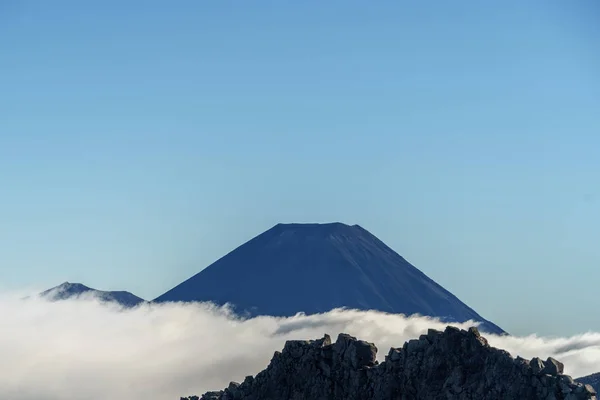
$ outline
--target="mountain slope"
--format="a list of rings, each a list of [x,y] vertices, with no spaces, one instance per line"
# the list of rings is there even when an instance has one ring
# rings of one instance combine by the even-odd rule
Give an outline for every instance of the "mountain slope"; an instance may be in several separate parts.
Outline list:
[[[597,373],[590,375],[576,379],[576,381],[583,384],[587,384],[591,386],[598,392],[600,392],[600,373]]]
[[[483,322],[482,330],[493,333],[504,333],[500,328],[484,319],[449,292],[429,278],[369,232],[357,225],[351,226],[339,223],[326,224],[279,224],[241,246],[189,279],[157,298],[155,302],[182,301],[210,301],[219,304],[232,303],[237,311],[257,315],[291,316],[299,312],[310,314],[324,312],[340,307],[345,307],[366,310],[370,309],[393,313],[418,314],[442,318],[446,320],[463,322],[471,319]]]
[[[102,291],[91,288],[79,283],[73,283],[65,282],[63,284],[40,293],[40,297],[44,298],[51,301],[59,301],[81,296],[81,295],[94,297],[103,302],[110,303],[116,303],[128,308],[137,306],[137,305],[146,301],[126,291]]]

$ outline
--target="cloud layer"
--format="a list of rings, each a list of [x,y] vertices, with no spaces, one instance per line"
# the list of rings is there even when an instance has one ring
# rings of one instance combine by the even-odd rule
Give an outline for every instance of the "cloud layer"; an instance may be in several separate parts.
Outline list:
[[[320,315],[285,318],[261,317],[243,321],[235,319],[227,309],[204,304],[188,305],[175,304],[149,305],[126,311],[100,304],[91,298],[51,303],[38,299],[21,300],[5,296],[0,299],[0,399],[31,400],[42,398],[47,400],[98,399],[162,400],[224,388],[230,381],[241,381],[247,375],[253,375],[266,367],[275,350],[280,350],[287,339],[316,339],[328,332],[333,338],[342,331],[377,344],[380,358],[384,357],[390,347],[401,347],[405,340],[417,337],[429,328],[443,329],[447,325],[428,318],[408,318],[380,313],[337,310]],[[600,370],[600,333],[589,333],[566,338],[486,336],[490,344],[526,358],[552,356],[566,363],[566,373],[578,377]],[[455,325],[464,328],[470,325]]]

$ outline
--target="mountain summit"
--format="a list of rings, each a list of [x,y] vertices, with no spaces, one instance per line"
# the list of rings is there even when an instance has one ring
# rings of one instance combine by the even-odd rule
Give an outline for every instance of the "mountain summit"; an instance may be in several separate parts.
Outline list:
[[[65,283],[40,293],[40,297],[50,301],[56,301],[65,300],[82,296],[89,296],[97,299],[104,303],[116,303],[124,307],[129,308],[134,307],[145,301],[129,292],[123,291],[102,291],[91,288],[79,283],[63,282]]]
[[[341,307],[364,310],[375,310],[392,313],[418,314],[440,318],[448,322],[480,321],[482,330],[492,333],[503,333],[502,329],[484,319],[452,294],[436,283],[373,235],[358,225],[351,226],[340,223],[324,224],[279,224],[244,244],[184,282],[157,298],[154,302],[178,302],[209,301],[221,305],[231,303],[237,312],[253,315],[291,316],[301,311],[309,314],[325,312]]]

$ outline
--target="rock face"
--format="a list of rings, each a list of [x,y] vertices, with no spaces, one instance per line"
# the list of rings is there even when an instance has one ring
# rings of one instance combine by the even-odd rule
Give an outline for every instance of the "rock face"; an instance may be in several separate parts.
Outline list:
[[[562,374],[563,364],[551,358],[545,361],[534,359],[530,361],[520,358],[514,359],[505,351],[490,347],[485,338],[481,336],[475,327],[467,331],[449,327],[443,332],[432,330],[418,339],[409,341],[400,349],[391,348],[383,363],[376,362],[377,348],[373,345],[342,333],[332,345],[329,336],[315,341],[288,341],[282,352],[276,352],[267,368],[254,377],[248,377],[240,384],[232,382],[227,389],[217,392],[208,392],[199,398],[203,400],[405,400],[453,399],[460,400],[523,400],[532,399],[561,400],[596,399],[595,392],[591,386],[574,382],[572,378]],[[180,400],[198,400],[197,395]]]
[[[481,322],[480,329],[486,332],[502,334],[503,330],[485,319],[419,270],[369,232],[358,225],[350,226],[339,223],[325,224],[279,224],[241,246],[192,277],[154,300],[156,302],[185,302],[202,301],[213,302],[219,305],[230,303],[239,314],[254,315],[292,316],[300,312],[311,314],[326,312],[341,307],[363,310],[373,310],[410,315],[417,314],[439,318],[447,322],[464,322],[472,320]]]
[[[592,386],[597,392],[600,390],[600,373],[597,373],[590,375],[576,379],[576,381],[584,384],[588,384]]]
[[[74,283],[66,282],[58,286],[40,293],[40,297],[44,298],[51,301],[57,301],[69,299],[83,295],[95,297],[102,302],[109,303],[115,303],[127,308],[132,308],[146,301],[145,300],[125,291],[102,291],[91,288],[79,283]]]

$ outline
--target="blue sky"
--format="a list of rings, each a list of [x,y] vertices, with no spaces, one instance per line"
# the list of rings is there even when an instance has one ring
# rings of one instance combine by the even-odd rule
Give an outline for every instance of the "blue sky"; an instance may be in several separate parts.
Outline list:
[[[600,328],[598,312],[600,192],[600,3],[594,0],[567,2],[560,0],[505,1],[493,8],[488,2],[345,1],[257,2],[227,1],[98,1],[8,1],[0,3],[0,279],[3,289],[53,286],[69,279],[104,289],[125,289],[152,299],[277,222],[317,222],[340,221],[365,227],[484,316],[515,333],[564,334]]]

